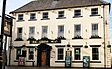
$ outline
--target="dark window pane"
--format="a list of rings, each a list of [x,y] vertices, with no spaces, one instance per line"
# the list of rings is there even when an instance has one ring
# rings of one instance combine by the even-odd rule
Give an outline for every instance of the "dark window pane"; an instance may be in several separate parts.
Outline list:
[[[80,48],[75,48],[74,51],[74,60],[80,60],[80,55],[81,57],[80,52]]]
[[[21,48],[18,48],[16,51],[16,59],[18,60],[21,55]]]
[[[98,13],[98,8],[92,8],[91,11],[91,15],[97,15]]]
[[[30,14],[30,19],[35,19],[35,15],[36,17],[35,13],[31,13],[33,14]]]
[[[21,15],[18,15],[18,20],[23,20],[23,14],[19,14]]]
[[[64,52],[63,48],[59,48],[58,51],[58,60],[63,60],[63,50]]]
[[[64,17],[64,11],[59,11],[58,14],[59,19],[60,17]]]
[[[92,48],[92,60],[99,60],[99,52],[98,48]]]
[[[43,19],[49,18],[48,17],[48,12],[44,12],[43,15]]]
[[[22,28],[18,28],[18,33],[22,33]]]
[[[81,14],[81,10],[75,10],[74,12],[75,14],[74,15],[76,16],[80,16]]]

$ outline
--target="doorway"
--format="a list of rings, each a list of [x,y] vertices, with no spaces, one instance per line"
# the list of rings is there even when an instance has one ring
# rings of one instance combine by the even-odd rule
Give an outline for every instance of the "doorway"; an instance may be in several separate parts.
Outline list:
[[[37,56],[37,66],[42,67],[49,67],[50,65],[50,56],[51,46],[50,46],[46,44],[42,44],[38,45],[37,49],[38,47]]]
[[[41,65],[42,67],[46,66],[46,51],[44,50],[42,51],[41,60]]]

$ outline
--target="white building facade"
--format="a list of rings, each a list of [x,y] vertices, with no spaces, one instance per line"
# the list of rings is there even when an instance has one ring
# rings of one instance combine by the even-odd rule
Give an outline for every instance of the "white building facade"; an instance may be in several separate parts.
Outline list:
[[[89,59],[89,67],[105,67],[110,68],[111,66],[110,46],[110,24],[109,20],[110,4],[101,0],[83,0],[85,1],[77,0],[46,0],[40,0],[36,1],[33,1],[16,10],[10,13],[17,19],[15,20],[14,21],[12,39],[12,45],[9,50],[11,50],[10,54],[10,65],[18,65],[18,64],[19,57],[24,57],[25,59],[25,66],[41,66],[60,67],[64,67],[66,66],[65,59],[66,61],[66,56],[70,56],[71,61],[70,63],[71,67],[83,67],[84,60],[83,60],[85,56],[90,58]]]

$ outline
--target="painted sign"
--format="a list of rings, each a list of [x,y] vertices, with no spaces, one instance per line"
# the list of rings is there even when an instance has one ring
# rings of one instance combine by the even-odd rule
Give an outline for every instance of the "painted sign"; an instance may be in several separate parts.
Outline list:
[[[86,68],[90,67],[90,56],[83,56],[83,67]]]

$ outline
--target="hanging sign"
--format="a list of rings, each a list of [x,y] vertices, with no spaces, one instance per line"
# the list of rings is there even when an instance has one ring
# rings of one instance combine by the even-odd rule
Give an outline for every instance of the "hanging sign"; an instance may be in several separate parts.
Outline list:
[[[4,26],[4,35],[9,36],[11,37],[12,35],[12,23],[13,19],[10,17],[5,15]]]

